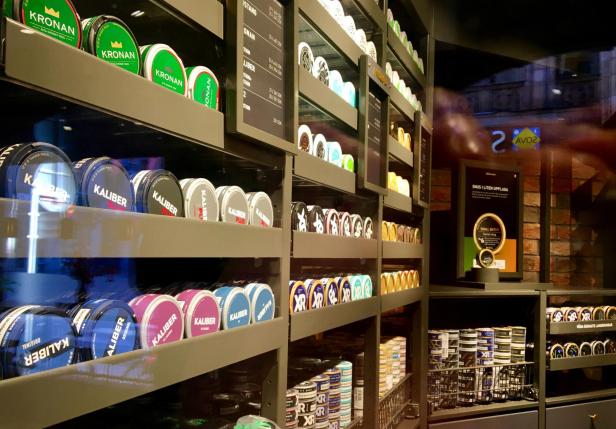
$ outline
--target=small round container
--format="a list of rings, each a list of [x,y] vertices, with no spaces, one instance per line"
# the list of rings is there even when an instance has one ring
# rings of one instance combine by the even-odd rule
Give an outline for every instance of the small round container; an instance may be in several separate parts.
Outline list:
[[[391,65],[391,63],[387,62],[385,68],[386,74],[392,81],[393,75],[393,69]]]
[[[313,309],[321,308],[325,306],[325,293],[323,285],[321,281],[317,279],[309,279],[305,281],[308,298],[308,309],[312,310]]]
[[[143,170],[139,172],[132,178],[132,182],[135,195],[136,206],[137,212],[176,217],[184,217],[184,204],[181,186],[174,174],[166,170],[158,169],[160,170]]]
[[[331,278],[325,278],[321,280],[324,287],[324,291],[325,299],[326,306],[330,306],[338,304],[339,300],[339,294],[338,285],[335,279]]]
[[[370,217],[366,217],[365,219],[364,217],[363,233],[363,237],[367,239],[372,239],[374,234],[373,233],[373,223],[371,218]]]
[[[145,294],[134,298],[129,303],[139,324],[139,335],[141,347],[147,349],[160,345],[177,341],[182,339],[184,334],[184,319],[180,305],[176,299],[170,295],[156,294]]]
[[[331,15],[335,18],[338,23],[342,22],[344,18],[344,9],[340,1],[338,0],[330,0],[328,4],[327,9]]]
[[[184,96],[188,95],[187,75],[182,61],[175,51],[167,45],[163,44],[153,44],[140,47],[140,51],[142,59],[143,65],[142,73],[145,78],[165,88]]]
[[[83,206],[121,211],[133,211],[134,207],[134,194],[129,175],[122,165],[119,162],[107,157],[101,157],[99,158],[89,158],[83,159],[73,164],[73,168],[78,188],[78,198],[79,204]]]
[[[582,356],[587,356],[592,355],[592,348],[591,344],[587,342],[584,342],[580,344],[579,349],[579,355]]]
[[[352,38],[354,37],[356,31],[356,27],[354,19],[350,16],[346,15],[343,19],[341,25],[342,27],[348,35]]]
[[[371,278],[369,275],[363,275],[361,276],[363,291],[363,295],[364,299],[372,297],[373,293],[373,286]]]
[[[340,216],[338,212],[334,209],[325,209],[324,213],[326,218],[325,225],[326,234],[333,235],[340,235]]]
[[[180,180],[180,185],[182,190],[184,205],[184,213],[187,218],[197,219],[209,221],[219,221],[219,206],[214,185],[206,179],[202,178],[188,178]]]
[[[344,81],[339,71],[335,70],[329,70],[329,82],[328,84],[330,89],[336,94],[341,97],[343,96]]]
[[[139,349],[139,334],[136,320],[132,310],[129,305],[122,301],[106,299],[99,299],[86,302],[82,305],[75,307],[70,314],[77,337],[76,344],[79,361],[86,361],[103,357],[111,356]]]
[[[351,237],[352,235],[351,216],[348,212],[343,212],[341,213],[340,214],[340,235],[344,236],[345,237]]]
[[[377,50],[375,45],[373,41],[368,41],[366,45],[366,49],[365,53],[370,56],[371,59],[376,63],[378,63],[378,57]]]
[[[291,313],[297,313],[308,310],[308,300],[306,288],[304,282],[300,281],[291,281],[290,285],[289,304]]]
[[[592,316],[592,320],[605,320],[605,312],[603,308],[601,307],[596,307],[593,309]],[[557,312],[553,313],[556,314],[556,313]],[[561,313],[562,315],[562,310]]]
[[[352,236],[356,238],[361,238],[363,235],[363,221],[360,215],[356,214],[352,214],[351,217],[351,228]]]
[[[252,323],[258,323],[274,319],[275,313],[275,298],[272,290],[269,285],[262,283],[250,283],[245,288],[244,292],[248,297],[250,302],[252,319]]]
[[[339,303],[346,303],[352,301],[352,289],[351,282],[349,277],[337,277],[336,280],[338,284],[339,296]]]
[[[313,138],[313,143],[312,150],[311,154],[316,157],[323,160],[328,160],[328,144],[325,137],[321,134],[316,134]]]
[[[562,310],[560,309],[554,309],[554,310],[551,315],[551,322],[557,323],[565,321],[564,320],[564,314]]]
[[[353,172],[355,171],[354,166],[354,159],[352,155],[348,154],[343,154],[341,160],[342,168],[343,168],[348,171]]]
[[[8,146],[0,150],[0,196],[6,198],[30,201],[34,198],[38,200],[41,208],[50,212],[62,212],[77,202],[76,183],[70,160],[61,150],[54,146],[46,143],[27,143]]]
[[[327,142],[327,161],[341,168],[343,164],[342,159],[343,156],[341,147],[339,143],[335,141]]]
[[[308,209],[305,203],[301,202],[292,202],[292,229],[296,231],[304,232],[308,232]]]
[[[353,107],[356,107],[356,90],[354,85],[350,82],[345,82],[344,84],[342,97],[347,103]]]
[[[574,322],[578,321],[578,313],[576,309],[574,308],[565,308],[564,313],[565,321],[570,322]]]
[[[316,205],[307,206],[308,214],[308,231],[311,232],[322,234],[325,232],[325,216],[321,207]]]
[[[213,110],[218,110],[220,106],[220,91],[219,82],[213,71],[204,66],[197,66],[193,67],[190,67],[185,70],[187,77],[187,97]]]
[[[0,362],[2,369],[2,377],[6,379],[18,376],[31,374],[72,364],[75,359],[75,338],[74,331],[65,312],[56,308],[30,305],[10,309],[3,314],[0,324]]]
[[[363,29],[357,29],[354,35],[353,39],[362,51],[362,52],[366,52],[367,48],[367,38],[365,33]]]
[[[388,24],[391,23],[393,23],[394,19],[393,12],[388,7],[387,12],[387,20]]]
[[[251,310],[250,303],[243,289],[239,287],[224,286],[215,290],[214,293],[218,301],[219,306],[221,310],[222,328],[226,330],[248,325],[251,320]]]
[[[313,136],[309,126],[303,124],[298,127],[298,149],[304,152],[312,154],[313,150]]]
[[[596,341],[591,342],[592,354],[595,355],[601,355],[605,354],[605,346],[603,342],[598,340],[594,340]]]
[[[205,290],[189,289],[179,293],[175,297],[181,307],[184,317],[185,334],[187,338],[199,336],[219,331],[221,318],[220,311],[216,297],[212,292]]]
[[[298,45],[298,64],[304,68],[308,72],[312,73],[314,62],[314,55],[309,45],[305,42],[300,42]]]
[[[351,300],[356,301],[364,299],[364,292],[361,275],[354,275],[350,277],[351,289]]]
[[[108,15],[101,15],[90,18],[84,19],[81,24],[83,29],[83,49],[93,55],[105,61],[115,65],[135,74],[141,74],[142,62],[138,43],[134,35],[130,29],[123,21],[116,17]]]
[[[74,6],[70,0],[12,0],[12,2],[8,2],[4,6],[5,13],[9,13],[12,9],[12,18],[19,21],[29,27],[55,39],[77,48],[81,48],[82,42],[82,29],[79,16]]]
[[[329,70],[328,65],[325,59],[321,56],[317,56],[314,60],[312,71],[312,75],[320,81],[327,86],[329,86]]]
[[[274,218],[273,206],[270,197],[264,192],[255,192],[246,194],[248,205],[248,214],[249,224],[251,225],[269,228],[273,226]]]
[[[573,343],[568,343],[564,345],[565,351],[565,356],[568,357],[575,357],[579,356],[580,352],[579,346],[577,344]]]
[[[215,189],[218,198],[220,210],[220,220],[226,223],[247,224],[248,220],[248,203],[245,192],[238,186],[222,186]]]

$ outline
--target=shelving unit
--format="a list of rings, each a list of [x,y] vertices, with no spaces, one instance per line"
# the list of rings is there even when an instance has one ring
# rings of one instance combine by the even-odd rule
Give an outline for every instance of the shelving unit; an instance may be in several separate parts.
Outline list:
[[[398,37],[391,28],[389,25],[387,28],[387,42],[388,48],[392,51],[395,56],[397,61],[407,70],[414,80],[416,84],[423,88],[426,86],[426,79],[419,69]]]
[[[342,258],[347,259],[352,258],[373,259],[377,257],[377,240],[373,239],[355,238],[305,232],[293,231],[293,239],[292,256],[295,258]]]
[[[365,299],[321,308],[293,314],[290,317],[290,341],[295,341],[303,338],[346,325],[375,316],[379,313],[379,300],[377,296]]]
[[[549,326],[548,333],[554,335],[576,335],[592,333],[607,332],[611,332],[616,331],[616,321],[610,320],[605,320],[601,321],[590,321],[568,322],[550,323]]]
[[[420,302],[424,294],[424,290],[420,287],[421,288],[416,288],[408,289],[403,291],[385,294],[380,297],[381,305],[381,312],[383,313],[397,308],[416,303]]]
[[[404,147],[396,141],[393,137],[389,136],[388,143],[389,155],[393,157],[397,161],[406,165],[412,168],[414,164],[413,153],[409,150]]]
[[[424,249],[423,245],[411,243],[397,242],[383,241],[383,259],[422,259],[424,254]]]
[[[407,213],[413,213],[412,209],[413,205],[412,198],[406,196],[394,191],[389,191],[387,195],[384,196],[384,206],[391,208]]]
[[[193,21],[209,31],[219,38],[224,40],[224,5],[218,0],[204,0],[196,4],[189,0],[149,0],[161,5],[169,7],[176,11],[184,17],[188,17]]]
[[[299,178],[306,179],[316,184],[332,188],[351,194],[355,194],[356,190],[356,177],[355,173],[350,172],[302,151],[294,158],[294,175]]]

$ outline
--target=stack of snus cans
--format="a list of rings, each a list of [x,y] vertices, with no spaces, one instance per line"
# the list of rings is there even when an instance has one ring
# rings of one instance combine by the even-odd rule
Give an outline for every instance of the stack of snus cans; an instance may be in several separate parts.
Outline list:
[[[459,405],[467,406],[475,404],[476,378],[476,372],[474,368],[477,366],[477,344],[478,334],[476,330],[472,329],[462,329],[459,335],[459,368],[473,368],[466,370],[460,370],[458,374],[458,385],[459,389],[458,400]]]
[[[322,234],[350,237],[372,239],[373,238],[373,220],[369,217],[363,217],[357,214],[351,214],[347,212],[340,212],[332,208],[328,208],[324,209],[317,205],[307,205],[303,202],[292,202],[292,229],[301,232],[312,232]]]
[[[351,423],[352,417],[353,375],[353,367],[351,362],[347,361],[343,361],[336,366],[341,371],[340,394],[340,427],[343,428],[347,426]]]

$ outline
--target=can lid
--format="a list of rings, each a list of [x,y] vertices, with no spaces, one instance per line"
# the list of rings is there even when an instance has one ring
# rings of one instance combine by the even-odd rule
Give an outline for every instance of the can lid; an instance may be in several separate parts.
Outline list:
[[[203,290],[188,289],[179,293],[175,297],[183,311],[186,337],[189,338],[215,332],[219,330],[221,317],[221,314],[216,297],[211,291]]]
[[[197,66],[195,67],[190,67],[186,69],[188,84],[188,97],[201,104],[202,104],[211,109],[218,110],[220,94],[219,82],[213,71],[204,66]]]
[[[323,284],[320,280],[316,279],[309,279],[304,282],[307,288],[308,298],[308,309],[315,309],[324,307],[326,305],[325,298],[324,288]]]
[[[262,283],[258,283],[248,290],[248,294],[251,306],[252,322],[257,323],[273,319],[275,311],[275,298],[272,290],[269,285]]]
[[[308,125],[303,124],[298,127],[298,149],[304,152],[312,154],[313,150],[313,138],[312,133]]]
[[[269,227],[273,227],[274,217],[273,206],[269,195],[264,192],[255,192],[246,194],[249,207],[249,223],[254,226]]]
[[[317,56],[314,60],[312,70],[312,75],[326,85],[329,86],[329,68],[326,60],[321,56]]]
[[[308,300],[305,283],[301,281],[292,281],[290,288],[289,300],[290,310],[291,313],[296,313],[301,312],[307,310]]]
[[[143,75],[149,80],[176,93],[187,96],[187,78],[185,69],[182,60],[172,48],[165,44],[154,44],[140,47],[143,64]]]
[[[84,45],[84,49],[90,53],[105,61],[120,67],[135,74],[141,74],[142,61],[137,40],[131,30],[123,21],[116,17],[108,15],[101,15],[95,17],[89,18],[82,21]]]
[[[0,327],[0,357],[3,368],[3,377],[6,378],[35,373],[68,365],[74,362],[75,348],[75,336],[69,320],[65,312],[56,308],[39,306],[23,306],[14,309],[6,313]]]
[[[222,325],[225,330],[248,325],[251,320],[251,308],[247,297],[242,289],[238,287],[234,287],[226,293],[228,293],[227,297],[223,301],[221,312]]]
[[[323,160],[328,160],[328,144],[326,139],[324,135],[319,133],[313,136],[313,141],[311,154],[316,157]]]
[[[309,45],[305,42],[300,42],[298,45],[298,64],[306,70],[311,73],[313,68],[314,60],[314,55]]]
[[[292,229],[296,231],[304,232],[308,232],[308,209],[305,203],[297,201],[292,203]]]
[[[82,38],[82,30],[79,16],[74,6],[70,0],[46,0],[45,2],[29,0],[14,0],[14,17],[27,26],[34,29],[55,39],[77,48],[81,48]]]
[[[143,348],[150,348],[155,346],[180,340],[183,336],[184,332],[184,320],[180,305],[175,298],[169,295],[159,295],[149,294],[151,299],[141,314],[135,310],[135,306],[140,298],[138,297],[132,300],[129,304],[136,314],[139,325],[140,341]]]
[[[63,151],[51,144],[36,142],[37,143],[17,144],[8,146],[0,150],[0,183],[1,197],[30,201],[37,199],[41,208],[50,212],[63,212],[71,205],[76,203],[76,184],[70,161]]]
[[[219,221],[219,204],[214,185],[209,180],[202,178],[193,178],[189,179],[184,179],[179,182],[182,190],[184,201],[184,207],[185,217],[190,218],[211,221]]]
[[[118,162],[107,157],[100,157],[98,158],[86,158],[74,163],[73,168],[79,191],[79,203],[84,206],[122,211],[133,211],[134,203],[134,194],[129,175],[122,165]]]
[[[221,221],[228,223],[246,224],[248,221],[248,204],[246,195],[242,189],[238,186],[225,186],[219,193],[219,204]]]
[[[133,177],[132,181],[135,192],[136,205],[137,211],[144,213],[163,215],[174,217],[184,217],[182,189],[176,177],[170,171],[160,169],[158,170],[142,170]]]

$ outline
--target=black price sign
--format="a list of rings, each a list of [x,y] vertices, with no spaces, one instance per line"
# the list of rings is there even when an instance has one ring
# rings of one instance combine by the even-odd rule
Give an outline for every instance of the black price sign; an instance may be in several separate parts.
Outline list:
[[[275,0],[242,0],[244,18],[242,32],[243,41],[242,64],[242,75],[237,77],[242,79],[243,87],[243,102],[242,106],[244,122],[249,125],[284,139],[284,9],[281,3]]]
[[[382,102],[373,94],[369,92],[368,109],[368,135],[367,143],[368,149],[366,178],[368,182],[380,186],[384,186],[381,182],[382,172],[381,141],[382,131],[381,125],[382,109]]]

